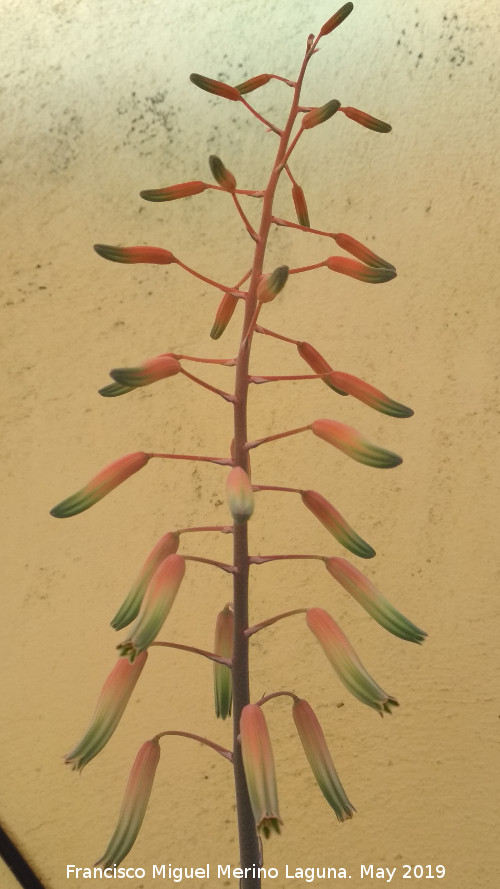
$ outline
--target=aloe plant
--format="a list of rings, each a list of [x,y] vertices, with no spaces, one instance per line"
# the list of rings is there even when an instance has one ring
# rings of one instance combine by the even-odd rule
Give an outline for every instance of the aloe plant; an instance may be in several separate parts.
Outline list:
[[[99,391],[104,398],[120,397],[179,374],[210,391],[232,408],[233,422],[226,455],[216,456],[139,451],[120,457],[99,472],[85,486],[53,508],[52,515],[64,519],[90,508],[153,459],[210,462],[223,466],[228,509],[228,524],[170,530],[156,543],[111,624],[128,635],[118,644],[119,658],[102,689],[89,730],[65,759],[76,769],[82,769],[109,741],[145,666],[150,647],[163,646],[187,650],[212,660],[216,717],[232,720],[232,742],[226,747],[186,731],[162,730],[140,748],[132,769],[115,832],[98,864],[103,867],[118,865],[129,852],[141,827],[159,760],[161,739],[174,734],[200,742],[225,758],[232,768],[236,794],[241,873],[241,886],[248,889],[261,886],[262,841],[282,828],[271,738],[265,721],[265,706],[281,694],[291,698],[292,715],[315,780],[339,821],[350,819],[355,811],[337,774],[321,726],[310,704],[293,691],[272,691],[257,701],[251,698],[248,652],[252,636],[278,621],[301,613],[344,686],[359,700],[383,715],[397,705],[397,699],[375,683],[332,615],[310,604],[248,625],[250,567],[282,559],[315,559],[323,562],[330,575],[387,631],[405,640],[421,644],[426,634],[394,608],[358,568],[341,557],[299,553],[252,556],[247,530],[259,493],[270,490],[299,496],[306,507],[342,547],[361,559],[371,559],[376,552],[321,493],[304,488],[262,484],[251,476],[250,451],[286,437],[311,433],[352,459],[374,468],[396,468],[401,457],[367,440],[361,432],[335,419],[315,418],[306,425],[251,439],[246,416],[250,387],[279,380],[315,380],[340,396],[349,396],[390,417],[409,418],[413,411],[361,379],[333,368],[312,344],[261,325],[268,304],[282,292],[292,276],[322,268],[371,285],[389,282],[397,276],[395,267],[349,234],[313,229],[303,189],[292,173],[291,156],[299,141],[308,139],[308,131],[342,114],[354,123],[376,133],[389,133],[391,125],[333,98],[318,107],[302,106],[300,98],[304,75],[320,41],[332,33],[354,9],[348,2],[321,27],[318,36],[307,37],[305,54],[296,81],[266,72],[235,86],[198,74],[190,75],[195,86],[252,114],[277,140],[276,154],[265,189],[241,189],[219,156],[208,158],[214,183],[196,180],[140,192],[145,201],[166,202],[198,196],[211,189],[230,199],[249,237],[251,253],[249,267],[234,284],[214,281],[161,247],[95,245],[98,255],[113,262],[175,265],[223,294],[209,335],[218,340],[241,309],[239,349],[235,357],[212,359],[170,352],[145,360],[140,366],[112,369],[111,382]],[[190,556],[184,549],[184,534],[199,531],[233,534],[233,558],[230,564],[196,556],[230,575],[233,584],[230,600],[216,617],[213,652],[158,637],[179,592]],[[330,255],[313,265],[291,269],[286,263],[269,271],[265,257],[272,226],[286,227],[332,241],[345,253]],[[254,336],[283,341],[296,351],[310,372],[296,375],[257,375],[248,370]],[[284,126],[265,119],[248,101],[249,94],[264,88],[273,79],[292,95]],[[193,363],[224,365],[233,376],[233,384],[223,391],[186,369]],[[298,221],[277,216],[273,207],[279,177],[287,177]],[[261,202],[260,225],[255,228],[245,213],[241,198]]]

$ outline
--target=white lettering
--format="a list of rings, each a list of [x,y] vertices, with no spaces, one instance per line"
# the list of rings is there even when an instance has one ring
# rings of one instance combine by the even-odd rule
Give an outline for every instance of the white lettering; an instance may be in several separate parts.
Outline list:
[[[389,883],[391,882],[393,878],[397,868],[396,867],[392,869],[392,871],[388,868],[386,868],[386,869],[388,876],[387,882]]]
[[[221,876],[225,876],[229,877],[231,876],[231,872],[230,865],[222,866],[224,865],[218,865],[218,877],[220,880]]]
[[[372,879],[373,879],[373,869],[374,869],[373,865],[365,866],[366,865],[361,865],[361,871],[360,876],[362,880],[365,876],[367,876]]]
[[[158,876],[165,880],[165,864],[164,864],[159,867],[157,865],[153,865],[153,870],[152,875],[153,879],[155,879],[157,875]]]

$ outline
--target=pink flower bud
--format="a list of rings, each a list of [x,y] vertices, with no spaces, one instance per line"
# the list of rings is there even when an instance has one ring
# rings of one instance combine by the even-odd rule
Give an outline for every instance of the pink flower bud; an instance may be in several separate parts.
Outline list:
[[[306,362],[316,374],[324,374],[332,371],[331,376],[322,378],[325,384],[339,394],[344,396],[348,394],[334,385],[334,374],[333,370],[320,353],[310,344],[306,342],[297,342],[297,349],[299,354]]]
[[[369,442],[355,428],[327,419],[321,419],[313,422],[310,427],[314,434],[331,444],[356,461],[377,468],[391,468],[402,464],[402,458],[390,451],[381,448]]]
[[[95,711],[90,725],[82,738],[76,746],[65,758],[65,762],[71,764],[73,769],[80,770],[98,754],[107,743],[116,729],[138,680],[147,659],[147,652],[143,652],[132,665],[129,661],[120,658],[106,680],[99,695]]]
[[[171,201],[198,194],[211,187],[208,184],[198,180],[187,182],[173,185],[158,189],[144,190],[140,192],[140,196],[147,201],[156,202],[164,202]]]
[[[111,622],[111,626],[116,630],[121,630],[136,618],[151,578],[163,560],[178,551],[180,537],[178,532],[167,532],[158,542],[148,556],[140,572],[126,598]]]
[[[249,704],[243,708],[240,720],[240,739],[245,776],[252,809],[258,831],[268,838],[273,830],[280,834],[281,821],[279,813],[274,761],[270,739],[264,715],[260,706],[256,704]]]
[[[362,702],[376,710],[382,715],[386,712],[391,713],[391,706],[398,706],[398,702],[393,696],[389,695],[369,676],[343,632],[327,612],[319,608],[315,608],[307,610],[306,619],[308,626],[316,637],[341,681],[350,692]]]
[[[126,856],[132,847],[137,837],[143,821],[149,800],[160,755],[160,747],[158,739],[154,738],[145,742],[140,749],[134,762],[127,784],[117,825],[106,850],[103,856],[96,862],[96,866],[100,866],[104,868],[119,864]]]
[[[169,264],[178,262],[171,252],[162,248],[144,246],[124,247],[117,247],[109,245],[96,244],[93,249],[102,257],[110,261],[128,264],[144,263],[151,264]]]
[[[215,709],[217,718],[225,719],[231,714],[232,696],[232,669],[226,665],[214,662],[213,670]],[[227,605],[217,616],[214,645],[214,653],[220,656],[231,659],[233,654],[233,613],[231,605]]]
[[[353,2],[348,2],[333,15],[322,27],[319,34],[319,37],[325,36],[330,33],[342,23],[345,19],[353,10]]]
[[[306,113],[302,119],[302,129],[310,129],[324,122],[334,115],[341,108],[341,103],[337,100],[331,100],[320,107],[313,109]]]
[[[366,576],[343,558],[325,558],[325,565],[328,571],[361,606],[382,626],[394,635],[405,640],[420,644],[424,641],[426,634],[394,608]]]
[[[374,558],[375,550],[354,531],[338,511],[320,494],[311,490],[305,490],[300,493],[303,503],[335,538],[345,548],[362,558]]]
[[[136,367],[130,367],[118,368],[111,370],[110,375],[117,383],[130,389],[143,387],[165,378],[178,374],[182,369],[179,361],[170,355],[161,355],[146,361],[141,365]]]
[[[271,75],[267,74],[262,74],[253,77],[240,84],[235,87],[241,95],[249,93],[255,90],[268,83],[271,79]]]
[[[381,120],[377,119],[366,113],[358,109],[351,107],[341,107],[340,109],[348,118],[369,129],[381,133],[389,133],[392,129],[391,125]]]
[[[225,190],[230,191],[234,191],[236,187],[236,180],[234,176],[224,165],[221,159],[215,155],[211,155],[209,158],[209,163],[212,174],[217,183]]]
[[[350,253],[365,264],[376,268],[383,267],[392,270],[396,270],[392,264],[380,257],[367,247],[360,242],[345,233],[336,233],[333,237],[338,246]]]
[[[400,418],[406,418],[411,417],[414,413],[412,409],[392,399],[379,390],[362,380],[356,377],[346,373],[334,371],[332,375],[332,380],[348,394],[354,397],[376,410],[387,415]]]
[[[172,554],[162,561],[149,582],[137,620],[130,632],[129,638],[118,647],[122,656],[128,656],[131,661],[152,643],[160,631],[171,609],[185,572],[185,559],[177,554]]]
[[[240,101],[240,93],[237,88],[216,80],[214,80],[199,74],[193,73],[190,77],[191,82],[200,88],[212,94],[235,101]]]
[[[262,275],[257,287],[257,300],[262,303],[266,303],[272,301],[276,296],[284,287],[288,279],[289,269],[288,265],[277,267],[271,274]]]
[[[293,704],[292,711],[295,724],[307,758],[319,787],[329,804],[333,809],[339,821],[344,821],[351,818],[355,810],[346,795],[335,768],[320,724],[312,708],[306,700],[296,698]]]
[[[59,518],[66,518],[80,513],[88,509],[128,478],[146,465],[151,455],[141,451],[126,455],[114,461],[102,470],[81,489],[55,506],[49,513],[53,516]]]
[[[227,479],[226,487],[227,501],[234,520],[237,524],[245,524],[254,512],[254,496],[252,486],[249,477],[243,468],[236,466],[231,470]]]
[[[301,226],[310,227],[308,211],[303,189],[298,184],[294,182],[292,189],[292,197],[294,204],[298,221]]]
[[[395,278],[397,274],[395,268],[379,267],[372,267],[348,258],[337,256],[331,256],[325,261],[325,265],[332,271],[341,273],[363,282],[372,284],[383,283]]]
[[[238,299],[229,293],[225,293],[219,305],[213,325],[209,336],[214,340],[219,338],[225,330],[228,324],[231,319],[237,305]]]

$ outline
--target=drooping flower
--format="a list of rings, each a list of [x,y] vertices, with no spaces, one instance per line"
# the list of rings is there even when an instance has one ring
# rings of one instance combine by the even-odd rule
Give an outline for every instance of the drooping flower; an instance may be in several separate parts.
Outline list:
[[[169,556],[176,553],[178,549],[180,537],[177,532],[167,532],[158,542],[148,556],[139,574],[131,588],[126,598],[111,622],[111,626],[117,630],[121,630],[135,619],[138,613],[151,578],[163,560]]]
[[[114,262],[129,264],[143,263],[156,264],[169,264],[177,262],[173,254],[168,250],[161,248],[145,246],[121,247],[116,247],[111,245],[95,244],[94,249],[101,257]]]
[[[260,706],[256,704],[247,704],[242,711],[240,721],[240,739],[244,769],[251,805],[257,829],[261,833],[268,838],[273,830],[279,833],[282,822],[279,815],[278,801],[274,761],[270,739],[264,715]]]
[[[331,378],[344,389],[346,394],[353,396],[370,407],[386,415],[399,418],[407,418],[413,416],[413,410],[405,405],[394,400],[376,388],[364,381],[352,375],[342,372],[334,371]]]
[[[375,118],[365,112],[352,107],[342,107],[339,110],[343,112],[347,117],[368,129],[381,133],[386,133],[391,132],[392,128],[391,125],[381,120]]]
[[[215,710],[217,718],[225,719],[231,714],[232,698],[232,671],[230,667],[214,661],[213,670]],[[224,609],[217,615],[214,644],[214,653],[220,656],[231,659],[233,654],[233,613],[231,605],[226,605]]]
[[[143,821],[151,793],[155,775],[160,756],[160,747],[158,738],[154,738],[145,742],[139,750],[130,773],[119,816],[117,825],[106,850],[102,857],[96,862],[96,866],[107,867],[119,864],[126,856],[132,847],[137,837]]]
[[[356,461],[377,468],[391,468],[402,464],[402,458],[392,452],[379,447],[369,442],[354,428],[329,419],[318,419],[311,424],[311,429],[315,435],[331,444]]]
[[[386,712],[391,713],[391,706],[398,706],[398,702],[393,696],[386,693],[368,674],[345,635],[330,615],[322,609],[317,608],[307,610],[306,619],[308,626],[316,637],[341,681],[350,692],[363,703],[376,710],[382,715]]]
[[[267,74],[262,74],[253,77],[240,84],[235,87],[241,95],[249,93],[255,90],[268,83],[271,79],[271,75]]]
[[[118,647],[122,656],[126,656],[132,661],[153,642],[160,631],[171,609],[185,572],[185,559],[177,554],[172,554],[162,561],[154,573],[148,585],[137,620],[130,632],[129,638]]]
[[[158,189],[154,189],[144,190],[140,192],[140,196],[147,201],[156,202],[164,202],[171,201],[198,194],[211,187],[210,185],[202,181],[196,180],[188,182],[173,185]]]
[[[254,507],[254,496],[252,486],[249,478],[243,467],[237,466],[231,470],[227,479],[226,486],[227,501],[233,518],[237,524],[245,524],[253,513]]]
[[[231,319],[237,305],[238,299],[230,293],[225,293],[219,305],[213,325],[209,336],[214,340],[219,338],[225,330],[228,324]]]
[[[328,571],[361,606],[383,627],[397,637],[419,644],[423,642],[427,634],[396,610],[367,577],[343,558],[332,557],[325,559],[325,565]]]
[[[279,266],[272,273],[262,275],[257,287],[257,300],[262,303],[271,302],[284,287],[288,278],[289,270],[289,266]]]
[[[90,725],[80,741],[70,753],[66,755],[65,762],[72,765],[73,769],[80,770],[98,754],[107,743],[117,727],[141,673],[147,659],[147,652],[142,652],[132,664],[127,660],[120,658],[106,680],[99,695],[95,711]]]
[[[225,190],[230,191],[234,191],[236,187],[236,180],[234,176],[225,166],[220,158],[214,154],[209,157],[209,163],[212,174],[217,183]]]
[[[341,103],[337,99],[331,100],[322,106],[312,109],[303,116],[301,124],[303,129],[310,129],[324,122],[333,116],[341,107]]]
[[[302,501],[307,507],[332,535],[347,549],[362,558],[371,558],[375,556],[375,550],[355,532],[337,510],[320,494],[311,490],[302,490],[301,495]]]
[[[332,237],[340,247],[353,255],[367,265],[375,268],[384,267],[388,269],[395,270],[393,265],[376,254],[366,246],[349,235],[344,233],[336,233]]]
[[[102,470],[81,489],[55,506],[49,513],[53,516],[59,518],[66,518],[80,513],[88,509],[128,478],[146,465],[150,458],[148,453],[140,451],[126,455],[112,462]]]
[[[299,224],[306,227],[310,227],[310,224],[308,211],[304,193],[302,188],[294,181],[292,188],[292,197]]]
[[[237,88],[224,83],[193,72],[190,76],[191,82],[198,87],[212,94],[235,101],[240,101],[240,93]]]
[[[339,821],[345,821],[353,816],[355,809],[348,799],[335,768],[320,724],[313,710],[307,701],[303,699],[296,698],[293,703],[292,712],[296,727],[306,755],[317,783],[325,798],[334,811]]]
[[[117,368],[110,371],[110,375],[115,382],[130,389],[143,387],[165,378],[178,374],[182,369],[180,362],[171,355],[165,354],[146,360],[141,366]]]
[[[365,283],[377,284],[386,282],[396,277],[397,273],[395,269],[386,267],[378,266],[374,267],[345,257],[335,256],[331,256],[325,261],[325,265],[332,271],[344,274]]]
[[[318,351],[308,342],[303,341],[296,344],[299,354],[306,362],[316,374],[325,374],[331,372],[331,376],[323,376],[323,382],[330,388],[338,394],[344,396],[348,394],[340,389],[333,383],[334,374],[333,369]]]
[[[348,2],[342,7],[329,19],[325,23],[320,30],[319,37],[325,36],[330,33],[342,23],[353,10],[353,2]]]

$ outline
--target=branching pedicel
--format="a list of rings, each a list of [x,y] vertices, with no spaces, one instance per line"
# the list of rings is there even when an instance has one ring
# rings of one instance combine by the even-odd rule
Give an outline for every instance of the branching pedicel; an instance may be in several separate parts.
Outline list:
[[[242,105],[278,138],[278,148],[267,186],[261,191],[237,189],[235,177],[215,155],[208,160],[216,185],[196,180],[140,193],[147,201],[166,202],[200,194],[209,188],[228,193],[254,245],[251,268],[234,286],[214,281],[191,268],[166,249],[142,246],[124,248],[96,244],[96,253],[113,262],[176,265],[223,293],[211,333],[213,340],[221,337],[240,301],[245,305],[239,352],[235,358],[214,360],[173,353],[160,354],[137,367],[111,370],[112,383],[100,390],[103,397],[116,397],[180,373],[232,404],[234,418],[233,441],[227,457],[135,452],[115,460],[75,494],[58,504],[51,513],[60,519],[85,511],[154,458],[213,462],[230,468],[226,481],[227,499],[233,522],[229,526],[192,527],[166,533],[150,553],[126,599],[111,622],[117,631],[129,626],[127,638],[119,646],[120,657],[102,689],[90,728],[65,761],[80,770],[106,745],[117,726],[142,671],[151,646],[167,646],[194,652],[214,661],[215,710],[218,718],[234,720],[232,750],[184,731],[162,731],[142,745],[133,765],[115,832],[98,864],[104,867],[119,863],[131,849],[143,820],[159,759],[160,739],[173,734],[197,740],[225,757],[233,766],[236,792],[242,887],[260,887],[259,866],[262,862],[261,838],[281,829],[272,748],[262,706],[278,695],[291,696],[293,718],[316,781],[340,822],[352,817],[354,810],[334,768],[319,721],[308,703],[291,692],[273,692],[254,704],[250,702],[248,654],[250,636],[277,621],[301,612],[342,682],[353,695],[382,715],[398,703],[370,677],[339,626],[322,608],[299,608],[248,626],[249,566],[281,559],[319,559],[337,582],[385,629],[405,640],[421,643],[426,634],[398,612],[360,571],[343,558],[307,554],[249,555],[247,524],[254,510],[254,493],[269,490],[294,493],[345,549],[364,559],[372,558],[376,553],[318,491],[263,485],[250,481],[250,451],[268,442],[309,431],[359,462],[380,468],[392,468],[402,462],[399,456],[367,441],[360,432],[333,419],[316,419],[307,425],[250,441],[247,432],[247,397],[249,386],[277,380],[318,379],[340,395],[349,395],[392,417],[411,417],[411,410],[355,376],[334,370],[311,344],[282,335],[258,324],[263,306],[277,297],[290,276],[323,267],[372,285],[389,281],[397,275],[393,265],[347,234],[320,231],[311,227],[304,193],[290,169],[290,157],[299,140],[310,130],[340,112],[369,130],[386,134],[391,126],[357,109],[343,106],[335,99],[315,108],[300,106],[300,92],[306,69],[321,39],[334,30],[352,12],[353,4],[348,2],[323,25],[318,36],[310,35],[297,81],[263,73],[235,87],[197,74],[190,75],[193,83],[207,92]],[[201,530],[233,534],[234,554],[232,565],[202,558],[233,576],[233,599],[217,617],[213,652],[157,638],[179,590],[189,556],[179,554],[181,535]],[[334,255],[308,267],[290,269],[285,265],[264,273],[266,245],[272,223],[329,238],[354,258]],[[293,344],[313,373],[288,376],[249,376],[249,358],[254,333]],[[246,95],[266,85],[273,78],[292,88],[292,103],[284,129],[267,121],[247,102]],[[186,370],[188,361],[234,367],[235,377],[233,391],[222,391]],[[289,177],[298,223],[273,215],[273,200],[280,175]],[[241,205],[239,195],[250,195],[262,202],[260,228],[254,230]]]

